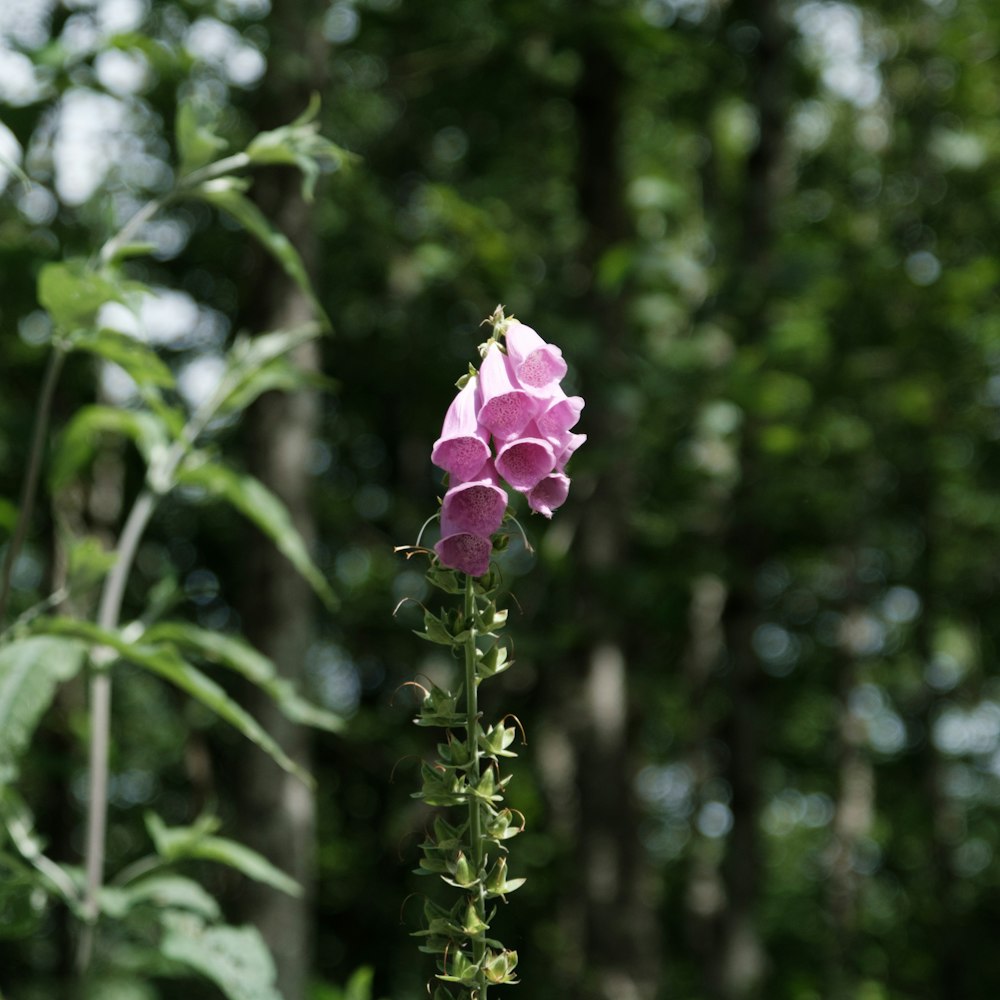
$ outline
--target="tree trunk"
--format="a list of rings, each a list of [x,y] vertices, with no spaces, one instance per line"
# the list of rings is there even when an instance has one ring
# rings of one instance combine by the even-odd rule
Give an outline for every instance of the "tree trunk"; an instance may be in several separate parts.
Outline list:
[[[752,639],[760,618],[754,579],[769,555],[768,524],[756,498],[758,469],[756,428],[749,413],[739,455],[740,478],[732,497],[728,528],[722,541],[728,564],[727,599],[722,622],[728,661],[729,712],[720,732],[729,750],[726,774],[731,790],[732,823],[722,869],[726,903],[718,925],[719,954],[705,971],[712,993],[724,1000],[747,1000],[760,994],[768,962],[756,920],[761,874],[759,835],[761,734],[761,702],[766,680],[753,650]],[[759,120],[759,141],[747,161],[741,203],[735,213],[739,221],[733,259],[737,262],[720,296],[719,309],[734,321],[740,344],[752,344],[767,327],[774,265],[775,211],[783,192],[785,159],[787,34],[775,0],[757,0],[735,4],[731,17],[749,19],[759,30],[759,42],[747,66],[752,74],[750,98]]]
[[[580,549],[586,572],[578,588],[581,615],[590,623],[586,647],[579,651],[582,676],[572,669],[561,711],[574,707],[561,724],[575,750],[576,806],[580,860],[576,890],[563,926],[574,935],[568,952],[582,957],[567,995],[592,1000],[650,1000],[656,993],[659,975],[660,935],[652,891],[653,872],[639,841],[637,808],[633,793],[635,713],[629,696],[627,650],[619,614],[609,605],[600,581],[623,563],[628,543],[621,512],[625,509],[631,475],[626,420],[615,414],[608,387],[627,377],[627,324],[623,297],[601,292],[592,284],[587,306],[600,330],[604,349],[591,370],[603,372],[588,390],[588,447],[615,456],[584,509]],[[603,253],[631,235],[619,158],[623,72],[602,37],[585,40],[580,51],[584,68],[573,98],[579,129],[578,205],[587,228],[580,261],[593,277]]]
[[[241,762],[241,779],[233,788],[245,840],[303,885],[306,893],[298,899],[259,885],[248,885],[243,900],[244,917],[260,929],[276,961],[278,986],[284,1000],[304,1000],[311,964],[313,931],[312,896],[315,844],[315,804],[312,792],[262,754],[248,752]],[[309,452],[320,429],[320,404],[313,390],[291,394],[267,393],[250,408],[244,425],[247,468],[286,503],[296,528],[309,544],[317,534],[310,504]],[[300,682],[306,654],[314,633],[315,604],[309,587],[267,537],[254,533],[246,554],[246,586],[239,608],[248,640],[274,661],[281,676]],[[310,0],[277,5],[269,23],[271,38],[268,72],[257,112],[258,128],[272,128],[290,121],[304,110],[311,92],[322,87],[323,38],[314,21],[322,14],[321,5]],[[316,318],[306,298],[271,259],[258,251],[248,287],[252,289],[244,313],[248,324],[258,331],[297,326]],[[296,247],[311,273],[317,257],[317,238],[312,225],[313,211],[300,199],[299,179],[292,171],[263,172],[253,189],[259,204]],[[287,720],[266,696],[251,690],[246,697],[248,708],[296,761],[308,768],[310,740],[307,730]],[[320,370],[319,348],[313,343],[300,348],[293,359],[301,369]]]

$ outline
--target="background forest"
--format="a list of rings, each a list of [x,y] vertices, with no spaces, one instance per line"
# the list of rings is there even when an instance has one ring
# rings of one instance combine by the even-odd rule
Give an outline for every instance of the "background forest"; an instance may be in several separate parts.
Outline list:
[[[428,457],[446,407],[497,302],[565,350],[572,386],[587,398],[570,499],[554,520],[525,519],[533,548],[509,560],[516,664],[489,692],[528,732],[507,798],[528,820],[510,864],[528,880],[497,919],[518,954],[521,1000],[996,998],[1000,993],[994,934],[1000,914],[1000,615],[1000,298],[1000,8],[991,0],[122,0],[27,0],[0,4],[0,491],[0,543],[11,535],[52,327],[35,294],[41,266],[89,251],[172,182],[175,113],[182,98],[207,111],[232,147],[298,116],[318,93],[323,134],[352,155],[320,177],[312,204],[283,166],[257,175],[250,193],[302,255],[334,332],[297,350],[314,388],[270,393],[214,431],[216,441],[285,500],[338,599],[327,611],[268,540],[220,505],[168,502],[156,511],[124,601],[133,615],[151,585],[176,614],[215,632],[240,630],[345,723],[340,733],[305,733],[251,691],[229,686],[318,779],[315,794],[194,704],[139,671],[123,674],[114,696],[109,862],[120,867],[143,853],[148,808],[180,825],[206,811],[309,888],[299,900],[207,863],[200,870],[232,921],[257,923],[274,951],[284,1000],[335,1000],[358,967],[374,969],[371,997],[418,1000],[432,971],[413,940],[425,883],[412,874],[428,813],[411,795],[434,739],[413,725],[412,679],[447,677],[449,658],[412,637],[420,616],[401,599],[428,597],[421,572],[392,549],[414,541],[442,488]],[[127,267],[154,288],[133,333],[156,347],[188,400],[205,396],[237,331],[256,335],[309,314],[309,301],[265,252],[204,203],[178,202],[143,230],[154,250]],[[107,435],[77,489],[41,500],[13,577],[12,615],[54,589],[64,529],[113,539],[138,485],[135,450]],[[65,684],[23,763],[21,785],[52,858],[79,864],[83,841],[85,683]],[[10,1000],[58,997],[71,968],[67,914],[0,894],[0,991]],[[115,367],[82,354],[69,357],[54,399],[54,434],[85,404],[135,405],[134,385]],[[210,983],[168,980],[106,987],[106,1000],[218,998]]]

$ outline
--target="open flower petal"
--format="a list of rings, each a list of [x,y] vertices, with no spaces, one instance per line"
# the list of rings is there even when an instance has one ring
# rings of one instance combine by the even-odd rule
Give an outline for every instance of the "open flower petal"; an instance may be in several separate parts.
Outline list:
[[[567,396],[560,388],[556,387],[545,408],[535,420],[542,436],[549,438],[560,436],[572,429],[578,422],[585,404],[583,398],[579,396]]]
[[[478,422],[477,415],[481,400],[480,379],[473,376],[455,397],[446,414],[441,435],[434,444],[431,457],[433,463],[460,481],[472,480],[480,473],[489,456],[489,433]]]
[[[489,569],[489,563],[493,545],[489,538],[463,532],[445,536],[435,545],[435,552],[443,565],[476,577],[484,575]]]
[[[514,376],[528,392],[535,394],[549,392],[566,375],[567,367],[559,348],[546,342],[531,328],[515,320],[506,327],[505,340]]]
[[[505,514],[509,495],[499,486],[492,462],[487,462],[483,471],[488,474],[475,481],[456,485],[448,490],[443,501],[441,516],[442,534],[447,535],[465,532],[481,536],[488,537],[498,530]]]
[[[512,372],[509,358],[501,351],[498,345],[492,344],[482,363],[479,374],[482,388],[482,404],[478,412],[478,420],[482,428],[500,438],[506,438],[519,434],[535,415],[539,407],[537,401],[516,382]]]
[[[555,468],[556,456],[551,444],[544,438],[530,437],[532,438],[512,438],[502,445],[497,455],[496,464],[497,471],[507,483],[517,490],[523,491],[530,490]]]
[[[572,455],[587,439],[587,434],[579,434],[571,433],[566,436],[566,442],[564,446],[557,454],[556,468],[560,471],[564,469],[567,462]]]
[[[539,513],[547,518],[551,518],[552,512],[563,504],[567,498],[571,480],[564,474],[560,472],[556,472],[547,476],[527,493],[528,504],[532,511]]]

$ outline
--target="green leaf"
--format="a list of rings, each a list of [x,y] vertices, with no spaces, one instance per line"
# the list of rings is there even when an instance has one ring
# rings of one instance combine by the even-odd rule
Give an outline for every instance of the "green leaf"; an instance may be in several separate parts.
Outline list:
[[[149,255],[157,249],[157,244],[149,242],[133,242],[116,246],[113,253],[109,258],[109,262],[113,264],[134,257]]]
[[[210,831],[212,827],[203,822],[192,827],[168,828],[157,815],[151,813],[146,815],[146,824],[157,851],[165,860],[174,861],[189,859],[213,861],[233,868],[250,878],[273,887],[292,896],[301,896],[302,888],[296,881],[275,866],[259,853],[233,840],[213,835]]]
[[[53,492],[60,492],[92,461],[100,445],[100,433],[119,434],[133,441],[148,464],[166,451],[169,442],[167,429],[162,420],[147,411],[137,411],[95,404],[79,410],[63,431],[58,440],[50,474],[50,484]]]
[[[159,995],[156,990],[146,979],[124,974],[111,973],[88,980],[83,989],[82,1000],[158,1000]]]
[[[320,107],[320,98],[314,93],[306,110],[293,123],[256,135],[245,151],[253,164],[285,164],[295,166],[303,173],[302,196],[307,202],[312,200],[321,165],[324,161],[337,168],[352,160],[354,156],[319,134],[319,125],[316,120]]]
[[[8,532],[12,532],[16,523],[18,515],[18,507],[4,498],[0,498],[0,528]]]
[[[30,810],[15,788],[8,786],[0,786],[0,821],[6,829],[12,843],[22,858],[37,870],[43,878],[44,884],[51,892],[60,896],[74,911],[79,903],[78,883],[79,878],[74,871],[53,861],[43,853],[44,844],[34,831],[34,820]]]
[[[113,551],[107,550],[99,539],[93,535],[72,539],[69,544],[69,563],[67,575],[70,589],[75,592],[83,591],[98,584],[115,564],[118,555]]]
[[[298,252],[285,235],[274,227],[253,201],[243,194],[235,178],[223,178],[207,182],[193,190],[192,194],[230,215],[263,245],[272,255],[307,298],[316,314],[326,328],[330,327],[329,320],[314,293],[304,264]]]
[[[46,636],[31,636],[0,647],[0,787],[14,780],[18,773],[18,760],[28,746],[38,722],[51,703],[59,684],[68,680],[78,673],[84,662],[85,646],[76,640]]]
[[[173,388],[175,384],[174,376],[168,367],[150,347],[128,334],[108,328],[82,330],[72,337],[71,344],[74,349],[85,351],[118,365],[125,370],[137,384],[147,387]]]
[[[179,174],[183,176],[213,161],[226,148],[227,142],[216,133],[213,120],[214,114],[204,103],[186,99],[179,104],[175,120],[175,135],[180,163]]]
[[[365,966],[359,968],[353,973],[345,986],[343,1000],[371,1000],[374,975],[373,968]]]
[[[164,933],[161,943],[162,955],[192,969],[216,985],[229,1000],[282,1000],[275,986],[275,969],[272,957],[258,931],[252,927],[208,926],[198,916],[169,910],[164,912],[162,922]]]
[[[121,658],[160,676],[200,702],[267,753],[279,766],[311,786],[314,780],[301,766],[291,759],[263,727],[216,683],[183,659],[173,646],[127,642],[118,631],[106,630],[90,622],[68,618],[41,619],[37,628],[47,632],[78,637],[98,646],[106,646],[117,652]]]
[[[268,694],[286,717],[293,721],[331,732],[341,732],[345,726],[343,718],[312,704],[297,693],[294,684],[279,676],[273,662],[240,637],[206,630],[185,622],[163,622],[151,626],[144,636],[145,641],[156,643],[166,642],[194,654],[205,661],[218,664],[239,674]]]
[[[144,877],[126,887],[118,890],[126,901],[127,909],[143,905],[152,905],[160,909],[176,909],[189,911],[198,914],[208,920],[218,920],[221,915],[219,904],[198,882],[183,876],[172,874],[160,874]]]
[[[184,485],[201,487],[211,496],[228,502],[250,520],[274,542],[277,547],[308,582],[330,610],[334,610],[340,603],[309,554],[305,541],[295,527],[287,509],[280,499],[253,476],[239,473],[221,464],[205,462],[199,465],[182,467],[178,474],[178,482]]]
[[[39,878],[16,857],[0,853],[0,939],[27,938],[38,930],[47,900],[47,896],[38,893]]]
[[[223,389],[218,402],[218,412],[222,413],[242,411],[261,394],[273,389],[292,390],[314,382],[321,377],[316,373],[303,371],[288,360],[287,355],[298,347],[316,338],[323,331],[317,323],[308,323],[299,327],[271,332],[252,337],[240,336],[227,354],[228,371],[223,381]]]
[[[51,315],[56,327],[66,332],[91,325],[99,309],[107,302],[122,300],[122,289],[105,275],[91,269],[87,261],[80,257],[61,262],[45,264],[40,270],[37,293],[39,302]]]

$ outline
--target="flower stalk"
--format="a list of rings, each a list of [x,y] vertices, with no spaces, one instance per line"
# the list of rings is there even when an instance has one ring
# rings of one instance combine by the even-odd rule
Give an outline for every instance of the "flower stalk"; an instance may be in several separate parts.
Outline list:
[[[423,940],[419,950],[436,956],[438,984],[429,992],[434,1000],[486,1000],[490,986],[516,983],[517,954],[490,934],[498,903],[525,883],[523,878],[507,878],[507,842],[523,830],[523,816],[502,803],[510,777],[501,772],[501,759],[517,756],[510,748],[518,733],[509,716],[485,726],[478,704],[479,685],[513,665],[501,636],[508,612],[498,606],[501,578],[491,559],[506,543],[513,524],[524,533],[508,509],[508,494],[500,483],[525,496],[529,509],[547,518],[565,501],[570,482],[564,465],[586,436],[571,432],[584,405],[580,397],[568,397],[559,385],[568,368],[560,351],[498,308],[490,319],[494,335],[480,347],[482,366],[461,379],[432,452],[432,461],[448,473],[448,485],[439,516],[441,537],[432,550],[415,545],[409,552],[430,555],[429,584],[462,603],[437,614],[424,608],[424,625],[417,633],[423,640],[450,647],[453,656],[464,665],[461,684],[455,693],[432,685],[425,693],[415,724],[445,730],[436,760],[421,765],[422,787],[414,796],[433,808],[458,810],[461,820],[438,812],[424,843],[417,874],[437,876],[461,895],[449,908],[428,897],[424,906],[425,927],[413,935]]]
[[[474,623],[467,630],[465,645],[466,729],[469,752],[469,786],[477,789],[481,781],[480,721],[478,706],[478,691],[479,679],[476,672],[476,655],[475,601],[473,577],[466,575],[464,610],[465,621]],[[482,831],[482,813],[480,801],[474,794],[469,799],[469,837],[471,849],[472,867],[478,878],[474,896],[474,906],[477,923],[486,925],[486,902],[483,879],[485,858]],[[486,998],[487,986],[482,968],[485,951],[485,939],[478,933],[473,939],[473,959],[479,969],[477,985],[482,998]]]

